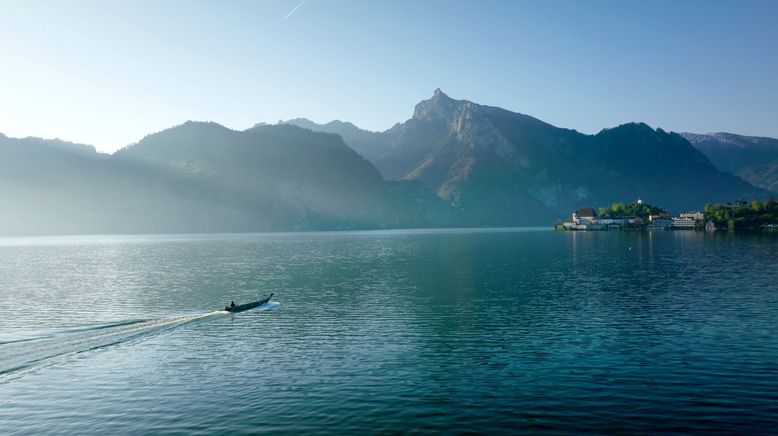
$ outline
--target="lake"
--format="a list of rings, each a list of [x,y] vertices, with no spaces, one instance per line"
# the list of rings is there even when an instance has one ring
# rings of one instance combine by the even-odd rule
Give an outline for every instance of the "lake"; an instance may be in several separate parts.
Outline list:
[[[555,232],[544,229],[490,229],[169,236],[109,236],[0,239],[0,433],[332,433],[365,434],[408,432],[553,433],[604,432],[768,432],[778,427],[778,234],[675,232]],[[233,316],[218,310],[233,300],[239,304],[274,291],[274,303]]]

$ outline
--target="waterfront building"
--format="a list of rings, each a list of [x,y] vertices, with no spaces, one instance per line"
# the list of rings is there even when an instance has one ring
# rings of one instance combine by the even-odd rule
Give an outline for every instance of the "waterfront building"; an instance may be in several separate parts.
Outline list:
[[[673,226],[673,221],[668,218],[654,218],[647,227],[648,230],[670,230]]]
[[[704,212],[694,211],[687,211],[680,214],[680,218],[689,218],[696,221],[703,221],[705,220],[705,216]]]
[[[568,230],[603,230],[607,228],[607,225],[599,224],[596,213],[593,208],[582,208],[573,212],[571,220],[563,223],[562,227]]]
[[[650,223],[651,223],[656,220],[663,219],[667,219],[669,221],[670,217],[669,213],[663,211],[655,214],[650,214],[648,218],[649,222]]]
[[[635,216],[631,216],[633,217],[629,217],[625,218],[626,222],[633,225],[639,226],[643,224],[643,220],[641,217]]]
[[[689,217],[680,217],[672,217],[672,229],[694,229],[695,223],[695,219]]]
[[[597,217],[595,210],[590,207],[588,208],[582,208],[575,211],[572,216],[572,221],[577,224],[591,224],[596,221]]]

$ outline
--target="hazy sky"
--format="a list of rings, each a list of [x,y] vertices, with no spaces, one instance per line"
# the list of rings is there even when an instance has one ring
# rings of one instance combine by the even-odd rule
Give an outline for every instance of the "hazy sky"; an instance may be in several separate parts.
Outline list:
[[[191,119],[213,121],[241,130],[261,121],[269,122],[301,116],[322,122],[334,119],[349,120],[362,127],[380,131],[411,116],[414,105],[440,87],[451,96],[529,114],[556,125],[590,133],[629,121],[643,121],[666,130],[699,132],[722,131],[778,137],[778,1],[549,1],[305,0],[250,1],[69,1],[0,0],[0,131],[10,136],[54,137],[92,144],[107,152],[140,140],[145,135]]]

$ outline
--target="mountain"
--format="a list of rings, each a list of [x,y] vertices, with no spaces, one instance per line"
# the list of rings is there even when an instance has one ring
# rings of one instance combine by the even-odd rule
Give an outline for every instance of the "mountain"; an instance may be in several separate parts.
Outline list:
[[[239,212],[246,225],[259,219],[268,220],[263,227],[274,229],[382,228],[410,224],[403,215],[401,200],[388,187],[372,164],[349,148],[338,135],[319,133],[289,125],[259,126],[239,133],[214,123],[190,123],[149,136],[138,143],[115,153],[118,160],[141,162],[163,168],[168,173],[188,181],[188,185],[197,186],[197,191],[211,196],[209,201],[229,206]]]
[[[371,141],[384,143],[369,157],[387,180],[419,180],[473,222],[482,225],[509,225],[546,224],[581,206],[600,206],[642,198],[674,211],[690,208],[702,208],[706,202],[728,201],[737,198],[766,197],[767,193],[735,176],[718,170],[708,159],[680,135],[652,128],[642,123],[630,123],[590,135],[554,126],[530,116],[465,100],[453,99],[437,88],[430,98],[416,105],[412,118],[385,131],[372,134]]]
[[[452,99],[438,89],[430,99],[417,103],[412,119],[395,126],[384,133],[388,143],[387,150],[375,164],[386,176],[419,180],[434,189],[439,196],[482,225],[508,225],[549,223],[558,213],[557,207],[564,207],[565,201],[560,202],[551,171],[558,160],[551,156],[565,150],[545,148],[547,142],[563,144],[573,132],[556,128],[529,116],[511,113],[502,109],[478,105],[469,101]]]
[[[151,135],[111,155],[99,154],[92,147],[56,140],[0,138],[0,234],[235,232],[294,230],[364,229],[428,226],[489,226],[546,225],[580,207],[601,206],[640,198],[673,211],[702,208],[705,203],[768,197],[770,193],[718,168],[682,136],[638,123],[629,123],[591,135],[560,128],[527,115],[449,97],[438,88],[429,99],[417,103],[411,118],[383,132],[370,132],[340,121],[320,125],[301,119],[236,131],[215,123],[189,122]],[[739,169],[737,173],[775,190],[776,164],[753,164]],[[750,152],[770,153],[773,145],[752,145],[745,147]]]
[[[773,138],[746,136],[729,133],[719,132],[706,134],[682,133],[681,135],[685,138],[695,147],[707,156],[716,166],[724,171],[733,173],[755,185],[778,193],[777,176],[774,169],[778,166],[778,139]]]
[[[426,124],[418,132],[415,127],[420,127],[413,118],[384,132],[374,132],[361,129],[350,123],[336,120],[325,124],[318,124],[304,118],[298,118],[286,121],[281,121],[280,124],[290,124],[315,131],[339,134],[347,144],[360,154],[371,161],[387,180],[401,180],[425,154],[429,152],[429,144],[433,144],[437,137],[444,134],[444,130],[436,132],[428,132]],[[423,146],[417,146],[416,142],[424,135],[429,135]],[[410,148],[405,140],[409,136],[414,137],[414,143]]]
[[[401,180],[399,181],[389,181],[388,183],[391,189],[397,193],[408,203],[422,224],[437,227],[471,227],[479,224],[472,217],[468,217],[463,211],[454,207],[449,203],[438,196],[436,192],[420,181],[416,180]]]
[[[607,171],[607,176],[599,179],[599,184],[608,183],[614,188],[606,195],[618,194],[625,199],[627,195],[642,191],[641,197],[650,199],[652,203],[676,212],[686,209],[701,209],[705,203],[727,202],[736,199],[766,198],[770,193],[754,186],[734,175],[721,171],[679,134],[666,132],[661,129],[654,130],[642,123],[625,125],[603,131],[594,136],[598,150],[597,160],[602,166],[600,171]]]
[[[743,166],[736,173],[739,177],[774,193],[778,193],[778,160],[773,161],[765,164],[756,164]]]
[[[336,134],[341,136],[347,144],[361,155],[370,160],[374,159],[381,153],[384,143],[379,133],[361,129],[349,122],[345,122],[338,120],[334,120],[324,124],[318,124],[305,118],[297,118],[284,121],[280,121],[279,124],[288,124],[315,131]]]
[[[293,126],[260,126],[244,131],[234,131],[214,123],[188,123],[151,135],[111,156],[87,152],[81,147],[64,145],[60,142],[0,137],[0,180],[3,184],[0,227],[0,234],[139,233],[341,229],[402,227],[422,225],[410,204],[385,183],[374,166],[347,146],[339,136],[314,132]]]
[[[389,148],[398,151],[397,158],[410,156],[412,151],[423,155],[422,159],[407,160],[404,178],[421,180],[437,191],[440,196],[465,211],[483,224],[498,225],[533,224],[547,221],[553,216],[565,216],[571,210],[588,205],[603,205],[642,197],[671,210],[679,211],[686,208],[701,208],[705,202],[760,195],[765,193],[734,176],[719,171],[698,151],[679,135],[652,129],[643,123],[631,123],[590,135],[556,127],[530,116],[462,100],[454,100],[437,89],[431,98],[417,104],[412,119],[391,129],[386,133],[395,137]]]
[[[0,234],[70,233],[87,229],[93,224],[94,206],[99,202],[107,199],[101,195],[101,186],[104,182],[102,171],[108,155],[99,154],[89,147],[57,140],[44,140],[37,138],[13,139],[0,134],[0,222]]]

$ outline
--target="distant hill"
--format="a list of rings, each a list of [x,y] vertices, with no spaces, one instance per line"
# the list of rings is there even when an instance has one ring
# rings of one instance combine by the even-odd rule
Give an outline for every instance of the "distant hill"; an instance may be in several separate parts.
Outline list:
[[[55,141],[0,138],[0,179],[3,183],[0,228],[0,234],[136,233],[141,232],[225,232],[246,231],[385,228],[423,225],[410,205],[384,182],[376,169],[367,161],[345,145],[339,136],[314,132],[292,126],[262,126],[240,132],[212,123],[188,123],[151,135],[111,156],[89,153],[79,146],[69,147]]]
[[[0,235],[52,233],[56,234],[92,231],[97,232],[103,231],[93,219],[98,205],[112,199],[103,195],[107,179],[105,172],[111,170],[106,164],[109,156],[96,153],[93,148],[57,140],[44,140],[36,138],[15,139],[0,135]]]
[[[164,168],[167,173],[186,179],[201,192],[211,195],[210,201],[226,205],[240,213],[246,224],[266,219],[263,228],[284,229],[381,228],[413,224],[413,220],[404,214],[399,197],[390,190],[372,164],[346,146],[340,136],[315,132],[288,125],[258,126],[242,132],[230,130],[215,123],[190,123],[149,136],[138,143],[117,152],[115,158],[125,161],[140,162]]]
[[[381,153],[384,146],[384,141],[380,133],[361,129],[349,122],[345,122],[337,120],[331,121],[325,124],[318,124],[305,118],[296,118],[285,121],[282,121],[278,124],[288,124],[316,131],[337,134],[341,136],[347,144],[360,154],[369,160],[373,161]]]
[[[773,138],[746,136],[720,132],[705,134],[681,133],[689,142],[703,153],[721,170],[733,173],[755,185],[778,193],[778,175],[775,170],[778,166],[778,139]]]

